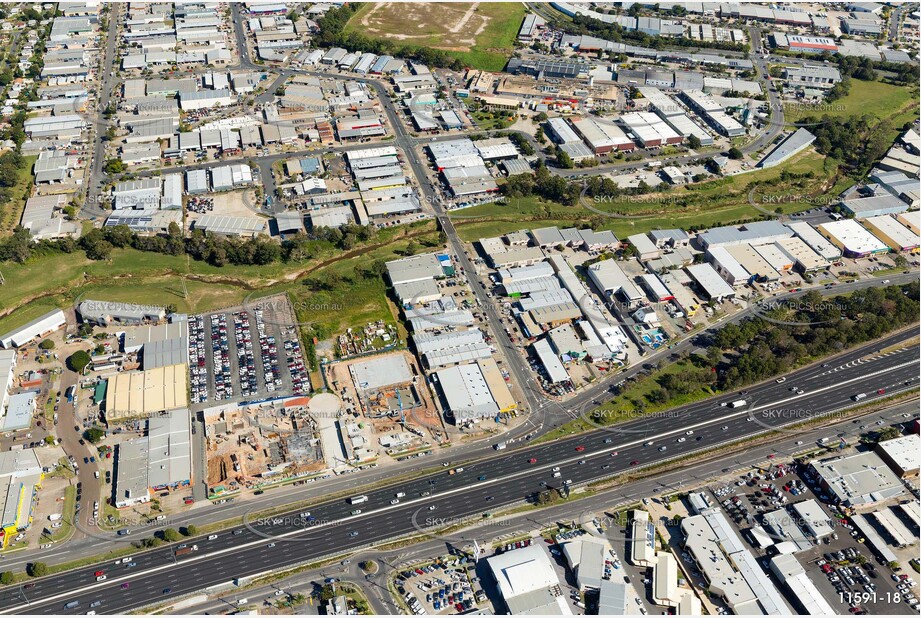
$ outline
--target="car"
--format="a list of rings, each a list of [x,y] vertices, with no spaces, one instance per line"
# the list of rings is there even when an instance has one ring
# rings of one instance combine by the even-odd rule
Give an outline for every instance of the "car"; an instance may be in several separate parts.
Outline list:
[[[776,379],[776,383],[780,384],[786,381],[786,377],[781,377]]]
[[[877,395],[878,393],[880,395],[885,394],[886,390],[883,388],[877,390]]]
[[[604,444],[609,444],[613,442],[614,441],[610,438],[605,438],[603,441]]]
[[[478,477],[479,482],[480,481],[483,481],[487,479],[486,475],[482,475]]]
[[[721,427],[722,432],[723,431],[727,431],[729,430],[729,426],[727,425],[725,425]]]
[[[688,430],[687,432],[686,430],[686,435],[688,435],[689,436],[694,434],[694,431],[692,430]]]
[[[487,496],[485,499],[485,501],[491,501],[495,498],[492,496]]]
[[[129,589],[130,585],[129,581],[124,583],[119,587],[123,590],[125,590]]]
[[[267,548],[273,548],[277,545],[275,543],[271,543],[267,545]]]
[[[357,532],[359,531],[353,531],[349,533],[350,538],[351,537],[357,537],[359,533]]]
[[[101,570],[94,572],[94,576],[98,577],[104,575],[104,571]]]
[[[635,466],[639,464],[639,462],[638,460],[634,460],[629,463],[630,466]]]
[[[99,582],[104,581],[108,578],[107,577],[106,575],[100,575],[96,577],[96,581]]]
[[[667,447],[663,445],[664,446],[660,446],[658,450],[659,452],[663,452],[663,451],[667,450]]]
[[[682,443],[686,441],[687,440],[683,437],[679,437],[676,441],[678,443]]]
[[[580,445],[580,446],[575,447],[575,451],[577,452],[581,452],[585,450],[585,447]]]
[[[537,459],[535,458],[530,458],[528,461],[529,464],[533,464],[537,463]]]
[[[167,594],[171,592],[172,590],[172,588],[171,587],[167,587],[162,590],[162,594]]]

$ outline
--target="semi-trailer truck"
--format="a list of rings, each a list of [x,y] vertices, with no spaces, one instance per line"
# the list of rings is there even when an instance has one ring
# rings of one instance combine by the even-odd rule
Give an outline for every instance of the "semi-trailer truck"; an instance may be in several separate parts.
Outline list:
[[[354,505],[356,504],[360,504],[365,502],[368,501],[368,497],[365,495],[360,495],[362,496],[357,496],[349,498],[349,503]]]

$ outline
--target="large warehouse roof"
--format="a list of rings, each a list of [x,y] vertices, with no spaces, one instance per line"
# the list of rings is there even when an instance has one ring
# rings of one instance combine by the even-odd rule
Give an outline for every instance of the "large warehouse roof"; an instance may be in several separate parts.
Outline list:
[[[537,614],[572,615],[565,597],[550,592],[561,585],[549,557],[541,545],[534,545],[500,554],[487,559],[489,565],[505,603],[512,614]]]
[[[188,379],[186,365],[178,364],[142,371],[133,371],[116,374],[108,380],[106,396],[106,416],[108,420],[124,418],[148,416],[152,414],[187,406]]]
[[[357,385],[363,390],[375,390],[387,386],[407,383],[413,381],[413,376],[405,357],[401,354],[383,356],[351,365],[350,370]]]
[[[448,408],[454,417],[457,423],[491,417],[498,413],[499,408],[494,399],[482,372],[477,364],[473,363],[440,370],[436,372],[440,386]]]

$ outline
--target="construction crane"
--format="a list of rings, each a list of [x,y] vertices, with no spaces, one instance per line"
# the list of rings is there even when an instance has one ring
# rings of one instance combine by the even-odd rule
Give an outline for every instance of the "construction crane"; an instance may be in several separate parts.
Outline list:
[[[406,424],[405,419],[405,415],[404,410],[401,393],[399,388],[395,389],[399,406],[400,414],[400,422],[401,426],[405,429]]]

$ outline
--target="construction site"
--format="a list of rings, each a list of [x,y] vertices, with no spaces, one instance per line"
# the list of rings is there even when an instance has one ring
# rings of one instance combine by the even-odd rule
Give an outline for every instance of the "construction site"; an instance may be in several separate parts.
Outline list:
[[[378,443],[392,453],[422,448],[424,443],[442,444],[446,439],[446,432],[436,405],[425,383],[424,377],[414,357],[405,350],[366,358],[329,364],[326,368],[327,384],[343,401],[347,411],[356,419],[365,419]],[[396,434],[407,434],[398,439],[385,439],[381,442],[381,436],[392,436]]]
[[[318,474],[327,468],[320,436],[320,425],[311,414],[308,397],[292,397],[256,404],[229,404],[204,410],[209,493],[213,495]]]

